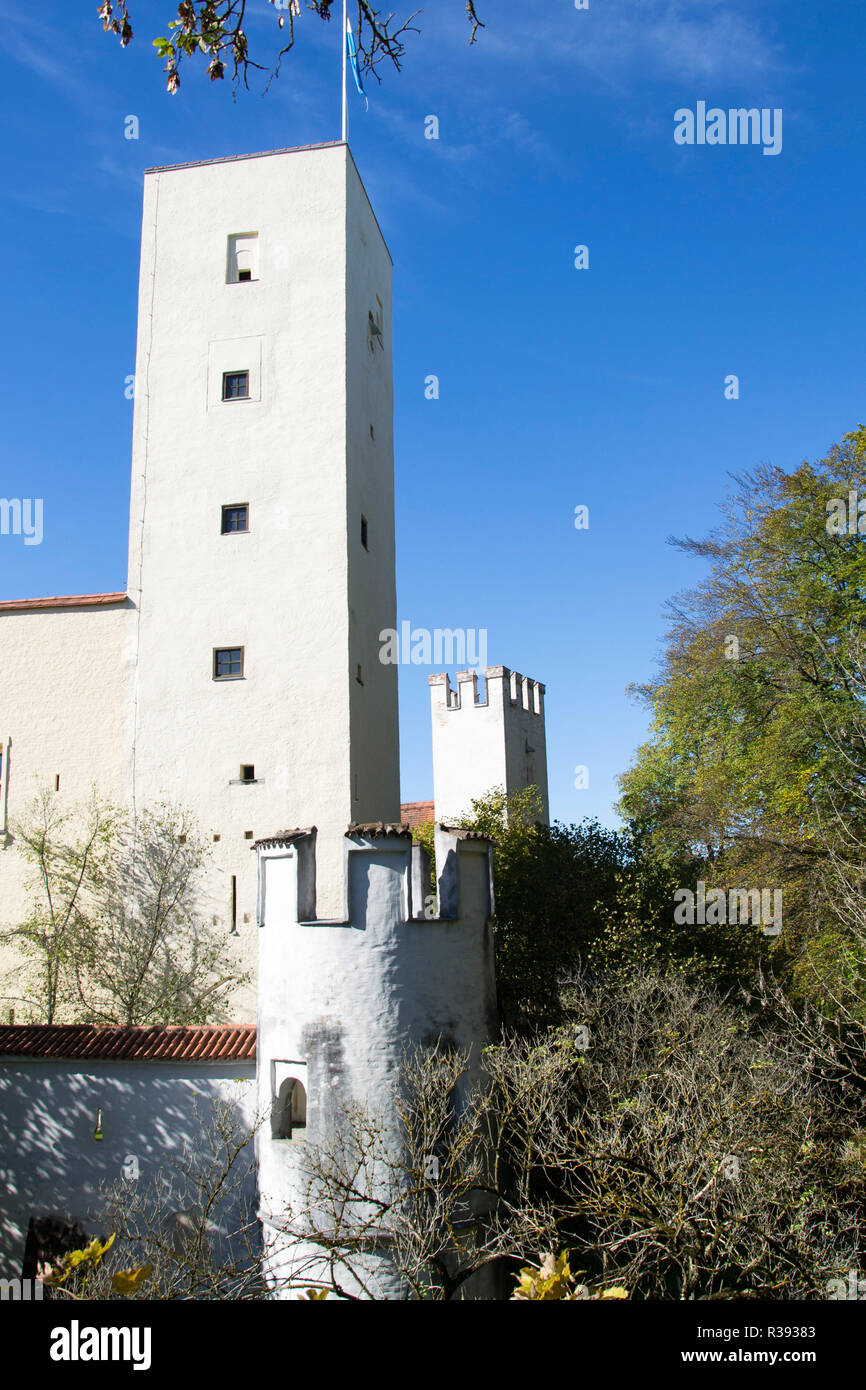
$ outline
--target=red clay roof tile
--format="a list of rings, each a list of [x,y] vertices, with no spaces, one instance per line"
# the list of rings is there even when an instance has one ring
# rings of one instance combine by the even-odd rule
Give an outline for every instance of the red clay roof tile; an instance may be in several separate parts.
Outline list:
[[[0,1055],[49,1059],[85,1059],[145,1061],[254,1060],[256,1055],[256,1025],[137,1026],[89,1025],[0,1025]]]

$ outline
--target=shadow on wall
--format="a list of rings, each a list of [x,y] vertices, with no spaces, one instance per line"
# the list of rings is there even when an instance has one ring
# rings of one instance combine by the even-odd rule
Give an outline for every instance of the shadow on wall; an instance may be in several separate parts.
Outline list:
[[[160,1185],[165,1193],[165,1215],[180,1218],[189,1199],[185,1173],[190,1163],[211,1158],[208,1135],[214,1116],[214,1103],[224,1103],[233,1123],[251,1137],[238,1162],[238,1183],[218,1221],[227,1232],[254,1219],[257,1204],[252,1133],[255,1126],[255,1063],[182,1064],[86,1062],[36,1062],[12,1059],[0,1064],[0,1278],[33,1277],[22,1269],[31,1221],[43,1223],[30,1230],[31,1259],[40,1230],[49,1246],[64,1240],[63,1229],[78,1227],[90,1236],[111,1234],[102,1229],[104,1206],[102,1191],[119,1183]]]

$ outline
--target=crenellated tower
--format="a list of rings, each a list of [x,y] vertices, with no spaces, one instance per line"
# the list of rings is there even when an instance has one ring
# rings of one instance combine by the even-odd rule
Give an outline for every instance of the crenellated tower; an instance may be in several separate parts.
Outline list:
[[[545,822],[549,817],[544,703],[545,686],[503,666],[492,666],[484,671],[484,693],[479,695],[477,672],[470,670],[457,672],[457,690],[452,689],[447,673],[429,676],[432,722],[435,808],[437,820],[453,821],[469,810],[472,800],[499,786],[510,792],[533,784],[540,789]]]
[[[257,1060],[259,1114],[267,1117],[257,1139],[260,1204],[268,1268],[275,1283],[303,1267],[315,1283],[318,1255],[302,1239],[308,1206],[306,1157],[309,1149],[328,1151],[343,1131],[346,1105],[357,1104],[382,1117],[389,1144],[398,1145],[394,1102],[406,1050],[436,1044],[471,1054],[464,1089],[479,1079],[482,1049],[496,1036],[498,1024],[491,917],[494,911],[491,843],[481,835],[436,826],[437,905],[431,904],[429,862],[406,825],[351,825],[343,843],[345,906],[341,918],[327,921],[316,916],[316,830],[286,831],[258,843],[260,952]],[[381,1248],[373,1243],[359,1273],[377,1298],[405,1298],[407,1293],[387,1254],[387,1231],[383,1229]],[[352,1270],[340,1270],[343,1286],[353,1287]]]

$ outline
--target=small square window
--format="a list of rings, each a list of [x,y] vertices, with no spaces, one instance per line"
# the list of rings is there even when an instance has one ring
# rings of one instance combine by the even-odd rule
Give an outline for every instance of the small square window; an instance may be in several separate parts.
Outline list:
[[[361,543],[364,548],[368,550],[368,525],[367,518],[362,515],[361,518]]]
[[[244,655],[244,648],[214,649],[213,676],[216,680],[236,678],[243,676]]]
[[[229,534],[249,531],[249,511],[248,504],[223,505],[221,515],[221,534]]]
[[[240,770],[240,780],[246,782],[252,782],[256,780],[255,775],[255,769],[254,765],[241,765]]]
[[[244,833],[244,839],[249,840],[253,839],[253,830],[245,830]]]
[[[237,278],[239,283],[244,283],[252,281],[252,273],[251,269],[239,269]]]
[[[239,372],[227,372],[223,373],[222,399],[225,401],[249,398],[249,371],[241,371]]]

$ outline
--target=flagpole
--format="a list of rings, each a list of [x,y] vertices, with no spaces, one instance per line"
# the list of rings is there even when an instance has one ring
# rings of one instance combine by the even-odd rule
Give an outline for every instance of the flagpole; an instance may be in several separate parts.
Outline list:
[[[348,19],[347,8],[348,0],[343,0],[342,11],[342,136],[343,143],[348,143],[348,112],[347,89],[347,33]]]

